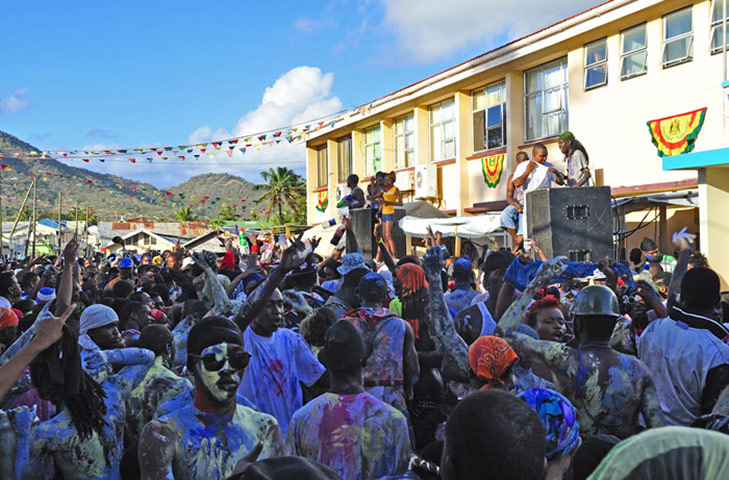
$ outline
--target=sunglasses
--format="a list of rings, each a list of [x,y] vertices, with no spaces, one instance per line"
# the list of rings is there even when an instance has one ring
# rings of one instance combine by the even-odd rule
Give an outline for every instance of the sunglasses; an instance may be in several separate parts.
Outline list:
[[[245,368],[248,366],[251,354],[245,351],[242,351],[228,356],[217,353],[212,353],[197,357],[202,360],[203,366],[207,371],[213,372],[220,371],[224,366],[227,361],[234,370],[240,370]]]

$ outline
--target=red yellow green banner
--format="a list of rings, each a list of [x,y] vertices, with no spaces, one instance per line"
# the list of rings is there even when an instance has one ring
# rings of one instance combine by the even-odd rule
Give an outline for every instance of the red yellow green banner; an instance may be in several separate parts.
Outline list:
[[[495,188],[498,184],[502,175],[505,154],[499,154],[481,158],[482,165],[482,170],[484,181],[488,187]]]
[[[315,208],[317,210],[321,212],[325,212],[328,206],[328,190],[323,190],[318,193],[317,198],[317,204]]]
[[[676,155],[690,152],[693,150],[695,141],[702,127],[707,109],[707,107],[689,112],[660,119],[648,121],[647,123],[651,136],[652,143],[656,146],[660,157]]]

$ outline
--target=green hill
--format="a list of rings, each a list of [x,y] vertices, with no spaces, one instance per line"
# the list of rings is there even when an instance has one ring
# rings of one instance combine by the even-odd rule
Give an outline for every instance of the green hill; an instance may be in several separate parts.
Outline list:
[[[77,203],[82,213],[91,208],[99,220],[107,221],[116,220],[122,215],[127,218],[141,215],[159,220],[174,219],[174,212],[179,206],[192,204],[196,205],[195,212],[199,213],[199,201],[205,196],[212,197],[206,201],[205,219],[213,218],[221,203],[241,204],[241,199],[246,199],[246,203],[255,201],[261,194],[253,191],[254,185],[241,178],[227,174],[206,174],[193,177],[181,184],[166,190],[159,190],[152,185],[113,175],[97,173],[86,169],[66,165],[51,158],[41,159],[37,156],[12,156],[13,153],[40,152],[37,148],[9,134],[0,131],[0,152],[3,156],[0,163],[5,166],[0,173],[0,193],[2,197],[2,208],[5,221],[14,218],[33,179],[32,174],[37,180],[38,217],[49,216],[56,218],[58,210],[58,192],[62,193],[63,212],[68,213]],[[32,209],[32,193],[25,209]]]

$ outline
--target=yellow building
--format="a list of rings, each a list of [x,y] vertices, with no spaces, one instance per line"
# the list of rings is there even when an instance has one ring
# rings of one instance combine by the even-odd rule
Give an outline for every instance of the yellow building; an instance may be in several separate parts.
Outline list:
[[[321,222],[335,216],[337,192],[349,173],[358,173],[363,188],[376,171],[396,171],[398,187],[411,199],[423,197],[449,214],[464,215],[503,209],[507,178],[513,169],[515,155],[539,142],[549,146],[549,160],[564,170],[563,157],[557,147],[557,135],[569,128],[585,146],[590,156],[590,166],[596,185],[610,185],[614,198],[697,189],[696,170],[664,170],[646,122],[707,107],[704,122],[695,145],[695,152],[729,147],[726,98],[726,54],[721,45],[723,1],[651,0],[611,0],[371,102],[357,113],[310,134],[307,140],[307,199],[309,224]],[[636,208],[655,207],[644,224],[655,218],[659,220],[629,237],[625,246],[630,250],[645,236],[658,236],[661,248],[671,253],[670,232],[687,223],[690,230],[699,231],[697,209],[638,202]],[[504,154],[504,168],[499,182],[493,187],[486,185],[482,159]],[[628,207],[625,230],[634,229],[646,212],[631,213]],[[329,203],[322,213],[316,208],[320,192],[327,192]],[[423,182],[414,187],[415,173]]]

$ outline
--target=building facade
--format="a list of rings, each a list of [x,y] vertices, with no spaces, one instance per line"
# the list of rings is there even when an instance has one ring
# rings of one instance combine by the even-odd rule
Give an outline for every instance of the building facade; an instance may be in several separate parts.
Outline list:
[[[664,170],[646,122],[706,108],[705,118],[693,151],[710,150],[729,147],[729,127],[727,123],[726,54],[722,40],[723,0],[688,1],[684,0],[611,0],[376,100],[353,115],[310,134],[306,142],[308,219],[311,225],[335,217],[337,196],[347,192],[340,186],[351,172],[360,176],[362,188],[376,171],[396,171],[397,185],[408,199],[425,198],[449,214],[464,215],[500,210],[505,205],[506,179],[513,169],[517,152],[530,152],[535,143],[547,144],[550,161],[564,172],[566,166],[556,144],[559,133],[570,129],[588,150],[594,183],[610,186],[615,197],[697,188],[697,173],[690,170]],[[687,222],[698,230],[698,217],[681,206],[661,210],[662,248],[671,246],[665,232]],[[503,170],[498,177],[499,156],[503,154]],[[640,243],[638,234],[631,241]]]

